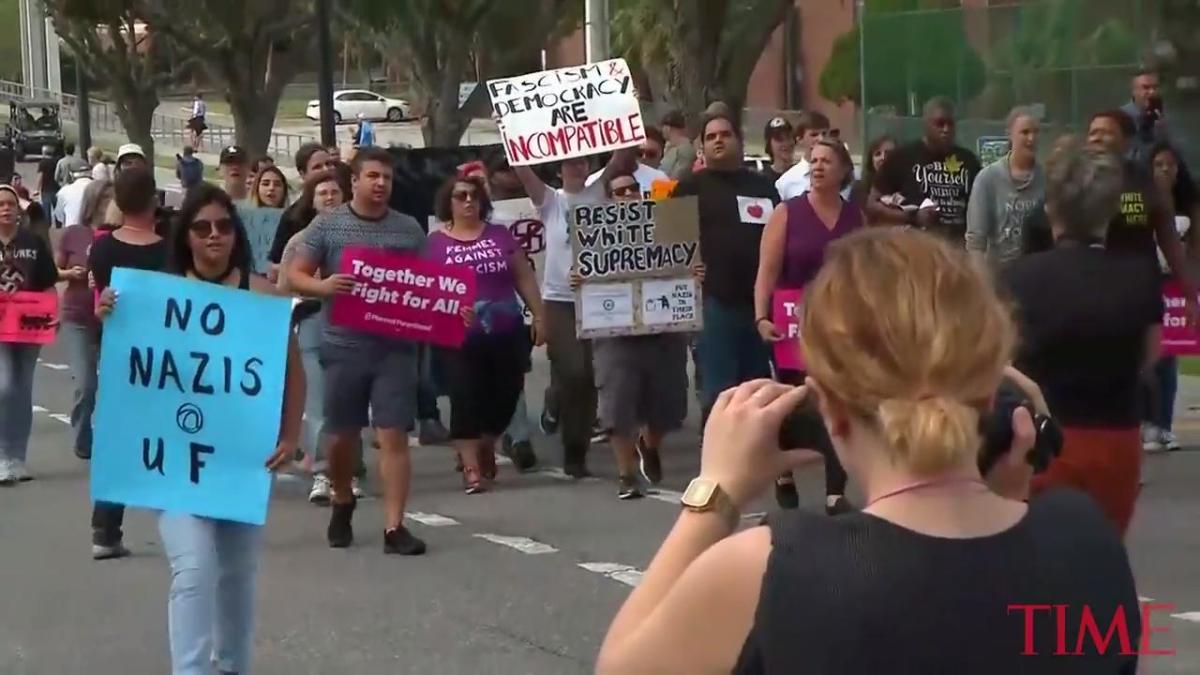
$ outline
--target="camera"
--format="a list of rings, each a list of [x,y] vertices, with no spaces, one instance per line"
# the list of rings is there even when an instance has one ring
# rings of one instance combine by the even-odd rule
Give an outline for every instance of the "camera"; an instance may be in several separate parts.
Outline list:
[[[978,464],[981,474],[986,475],[1009,450],[1014,440],[1013,417],[1018,408],[1026,408],[1033,420],[1036,436],[1034,445],[1027,453],[1026,460],[1036,473],[1042,473],[1062,450],[1063,435],[1057,423],[1049,416],[1038,414],[1026,395],[1014,381],[1005,378],[996,392],[995,401],[992,410],[980,416],[979,431],[983,440],[978,459]]]

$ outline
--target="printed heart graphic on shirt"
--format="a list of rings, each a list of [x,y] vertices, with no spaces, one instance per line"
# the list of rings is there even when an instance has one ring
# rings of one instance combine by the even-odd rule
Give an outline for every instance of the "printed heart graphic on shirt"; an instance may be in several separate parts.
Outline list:
[[[758,204],[754,204],[747,207],[747,213],[751,216],[757,219],[762,217],[764,213],[764,209]]]

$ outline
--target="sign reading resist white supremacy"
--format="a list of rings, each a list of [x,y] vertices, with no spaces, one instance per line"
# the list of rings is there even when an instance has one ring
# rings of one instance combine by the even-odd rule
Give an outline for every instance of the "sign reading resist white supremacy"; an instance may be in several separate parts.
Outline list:
[[[629,68],[622,58],[607,61],[487,81],[494,114],[501,120],[502,134],[507,157],[511,165],[528,165],[579,157],[640,145],[645,140],[644,127]]]
[[[697,331],[702,327],[700,289],[693,276],[693,267],[700,262],[698,208],[695,196],[661,201],[614,202],[595,206],[579,206],[572,213],[572,239],[575,272],[583,279],[576,293],[577,336],[584,339],[615,336]]]

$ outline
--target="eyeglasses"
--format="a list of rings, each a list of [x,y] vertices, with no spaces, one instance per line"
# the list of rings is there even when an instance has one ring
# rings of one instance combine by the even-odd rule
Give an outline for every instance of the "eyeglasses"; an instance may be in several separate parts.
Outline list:
[[[456,191],[452,193],[452,200],[460,202],[473,201],[479,201],[475,191]]]
[[[216,232],[223,237],[233,233],[234,228],[232,219],[228,218],[222,218],[214,221],[202,220],[195,220],[189,226],[189,231],[199,238],[205,238],[210,237],[215,227]]]
[[[612,194],[615,196],[636,196],[641,195],[639,185],[625,185],[612,188]]]
[[[656,149],[652,149],[642,148],[640,151],[640,156],[644,159],[658,159],[662,157],[662,153]]]

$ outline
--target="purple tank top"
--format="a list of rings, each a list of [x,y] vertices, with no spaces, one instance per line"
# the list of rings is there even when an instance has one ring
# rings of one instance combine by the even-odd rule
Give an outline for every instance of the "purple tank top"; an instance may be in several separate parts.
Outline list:
[[[787,210],[786,237],[782,275],[777,284],[778,288],[797,289],[805,287],[817,274],[823,262],[826,248],[830,243],[853,232],[863,225],[862,212],[857,206],[844,200],[835,226],[831,229],[823,223],[810,203],[807,192],[786,202]]]

